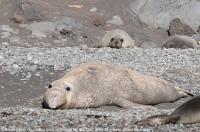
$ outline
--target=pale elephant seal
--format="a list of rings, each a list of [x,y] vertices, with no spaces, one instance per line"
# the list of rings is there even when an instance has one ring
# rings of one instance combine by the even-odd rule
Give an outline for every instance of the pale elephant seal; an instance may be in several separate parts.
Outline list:
[[[141,121],[136,122],[135,124],[143,125],[148,124],[159,124],[176,123],[195,123],[200,122],[200,96],[197,96],[186,102],[177,108],[172,114],[168,115],[158,115],[150,117]]]
[[[105,105],[116,105],[122,107],[122,108],[137,107],[156,104],[164,102],[171,102],[187,96],[192,94],[184,90],[179,88],[172,85],[166,81],[162,79],[156,77],[148,76],[141,74],[135,71],[117,66],[112,65],[103,63],[86,63],[78,66],[74,68],[70,71],[63,77],[51,83],[44,96],[43,101],[43,106],[53,109],[78,108],[97,107]]]
[[[192,48],[196,48],[198,47],[197,43],[192,37],[181,35],[176,35],[174,36],[173,36],[169,38],[162,44],[162,48],[177,48],[181,49]]]
[[[119,29],[116,29],[108,31],[107,32],[103,37],[101,41],[96,47],[100,48],[103,47],[119,48],[124,48],[135,47],[135,41],[124,31]]]

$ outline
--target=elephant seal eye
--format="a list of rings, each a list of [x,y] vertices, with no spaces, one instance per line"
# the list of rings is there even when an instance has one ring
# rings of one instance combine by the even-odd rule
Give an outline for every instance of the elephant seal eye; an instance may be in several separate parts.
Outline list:
[[[51,83],[48,87],[48,88],[52,88],[52,87]]]
[[[70,87],[64,88],[68,91],[72,90],[70,88]]]

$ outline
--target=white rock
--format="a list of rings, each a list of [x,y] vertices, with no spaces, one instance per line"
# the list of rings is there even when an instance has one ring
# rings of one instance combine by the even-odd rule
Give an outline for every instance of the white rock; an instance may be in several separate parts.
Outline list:
[[[32,36],[35,37],[44,38],[48,36],[44,33],[39,31],[32,31]]]
[[[0,44],[7,46],[10,44],[7,42],[3,42]]]
[[[96,12],[97,10],[97,8],[95,7],[92,8],[88,11],[92,12]]]
[[[11,35],[10,32],[2,32],[1,35],[2,35],[1,38],[7,38]]]
[[[123,25],[124,24],[122,20],[119,16],[113,16],[112,19],[107,21],[107,23],[117,25]]]
[[[0,27],[0,31],[11,32],[9,33],[18,34],[19,32],[19,30],[11,28],[9,25],[1,25]]]

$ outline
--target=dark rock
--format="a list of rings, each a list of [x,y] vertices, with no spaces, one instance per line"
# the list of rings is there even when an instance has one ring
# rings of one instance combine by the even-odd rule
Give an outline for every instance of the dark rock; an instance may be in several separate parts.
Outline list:
[[[18,15],[12,15],[14,16],[10,17],[10,21],[18,24],[22,24],[24,22],[24,18]]]
[[[73,30],[65,28],[63,28],[60,32],[60,34],[64,35],[71,39],[71,40],[75,40],[76,36],[77,36],[75,32]]]
[[[103,19],[99,18],[95,18],[92,22],[93,25],[97,27],[101,27],[105,26],[105,21]]]
[[[180,35],[192,36],[194,33],[195,35],[195,31],[188,25],[182,22],[181,21],[179,18],[174,18],[170,23],[168,32],[169,34],[169,36]]]
[[[198,33],[200,33],[200,25],[197,30]]]

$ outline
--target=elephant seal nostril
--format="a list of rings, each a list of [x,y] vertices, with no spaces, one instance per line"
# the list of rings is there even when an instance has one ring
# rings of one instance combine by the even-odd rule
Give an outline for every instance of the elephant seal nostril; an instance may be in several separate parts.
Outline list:
[[[42,108],[45,109],[50,109],[48,105],[44,100],[42,103]]]

